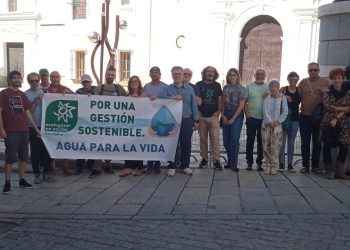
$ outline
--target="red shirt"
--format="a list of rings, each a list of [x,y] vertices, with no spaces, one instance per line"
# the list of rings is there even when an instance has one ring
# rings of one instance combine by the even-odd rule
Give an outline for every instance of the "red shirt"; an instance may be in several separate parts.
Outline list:
[[[26,95],[20,90],[16,91],[10,88],[6,88],[0,92],[0,106],[2,109],[2,113],[3,125],[6,132],[28,132],[28,121],[26,116],[25,111],[30,109],[30,103]]]

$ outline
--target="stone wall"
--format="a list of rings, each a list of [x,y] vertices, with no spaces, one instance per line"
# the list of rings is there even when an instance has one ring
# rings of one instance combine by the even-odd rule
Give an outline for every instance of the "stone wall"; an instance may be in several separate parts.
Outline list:
[[[320,29],[318,59],[318,61],[321,67],[321,75],[328,75],[329,69],[336,67],[344,67],[350,64],[350,1],[339,1],[319,7],[318,14],[320,21]]]

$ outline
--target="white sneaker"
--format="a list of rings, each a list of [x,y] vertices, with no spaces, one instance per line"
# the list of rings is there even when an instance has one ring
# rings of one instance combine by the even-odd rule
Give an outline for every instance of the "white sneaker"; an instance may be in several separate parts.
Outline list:
[[[167,173],[168,177],[174,177],[175,173],[175,169],[168,169],[168,175]]]
[[[185,168],[184,170],[183,168],[183,171],[185,174],[190,176],[193,175],[193,171],[189,168]]]
[[[35,174],[34,183],[35,184],[39,184],[43,181],[42,180],[40,176],[40,174],[36,175]]]

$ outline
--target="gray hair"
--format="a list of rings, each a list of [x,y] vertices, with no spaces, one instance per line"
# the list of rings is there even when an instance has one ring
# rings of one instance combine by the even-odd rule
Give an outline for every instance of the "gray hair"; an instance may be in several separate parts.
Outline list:
[[[173,68],[172,66],[171,73],[172,73],[177,70],[181,70],[183,73],[183,68],[180,66],[174,66]]]
[[[275,79],[273,79],[269,81],[268,85],[269,89],[273,88],[271,87],[276,85],[280,86],[280,84],[279,80]]]

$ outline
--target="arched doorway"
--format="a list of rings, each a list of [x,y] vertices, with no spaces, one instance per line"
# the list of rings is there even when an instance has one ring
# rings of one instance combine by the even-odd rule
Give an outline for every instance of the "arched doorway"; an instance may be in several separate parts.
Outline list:
[[[282,29],[277,20],[270,16],[262,15],[253,18],[245,25],[241,33],[240,52],[240,71],[243,83],[251,83],[254,70],[258,68],[263,68],[266,70],[268,79],[280,79],[281,62],[282,42],[281,38],[283,35]]]

